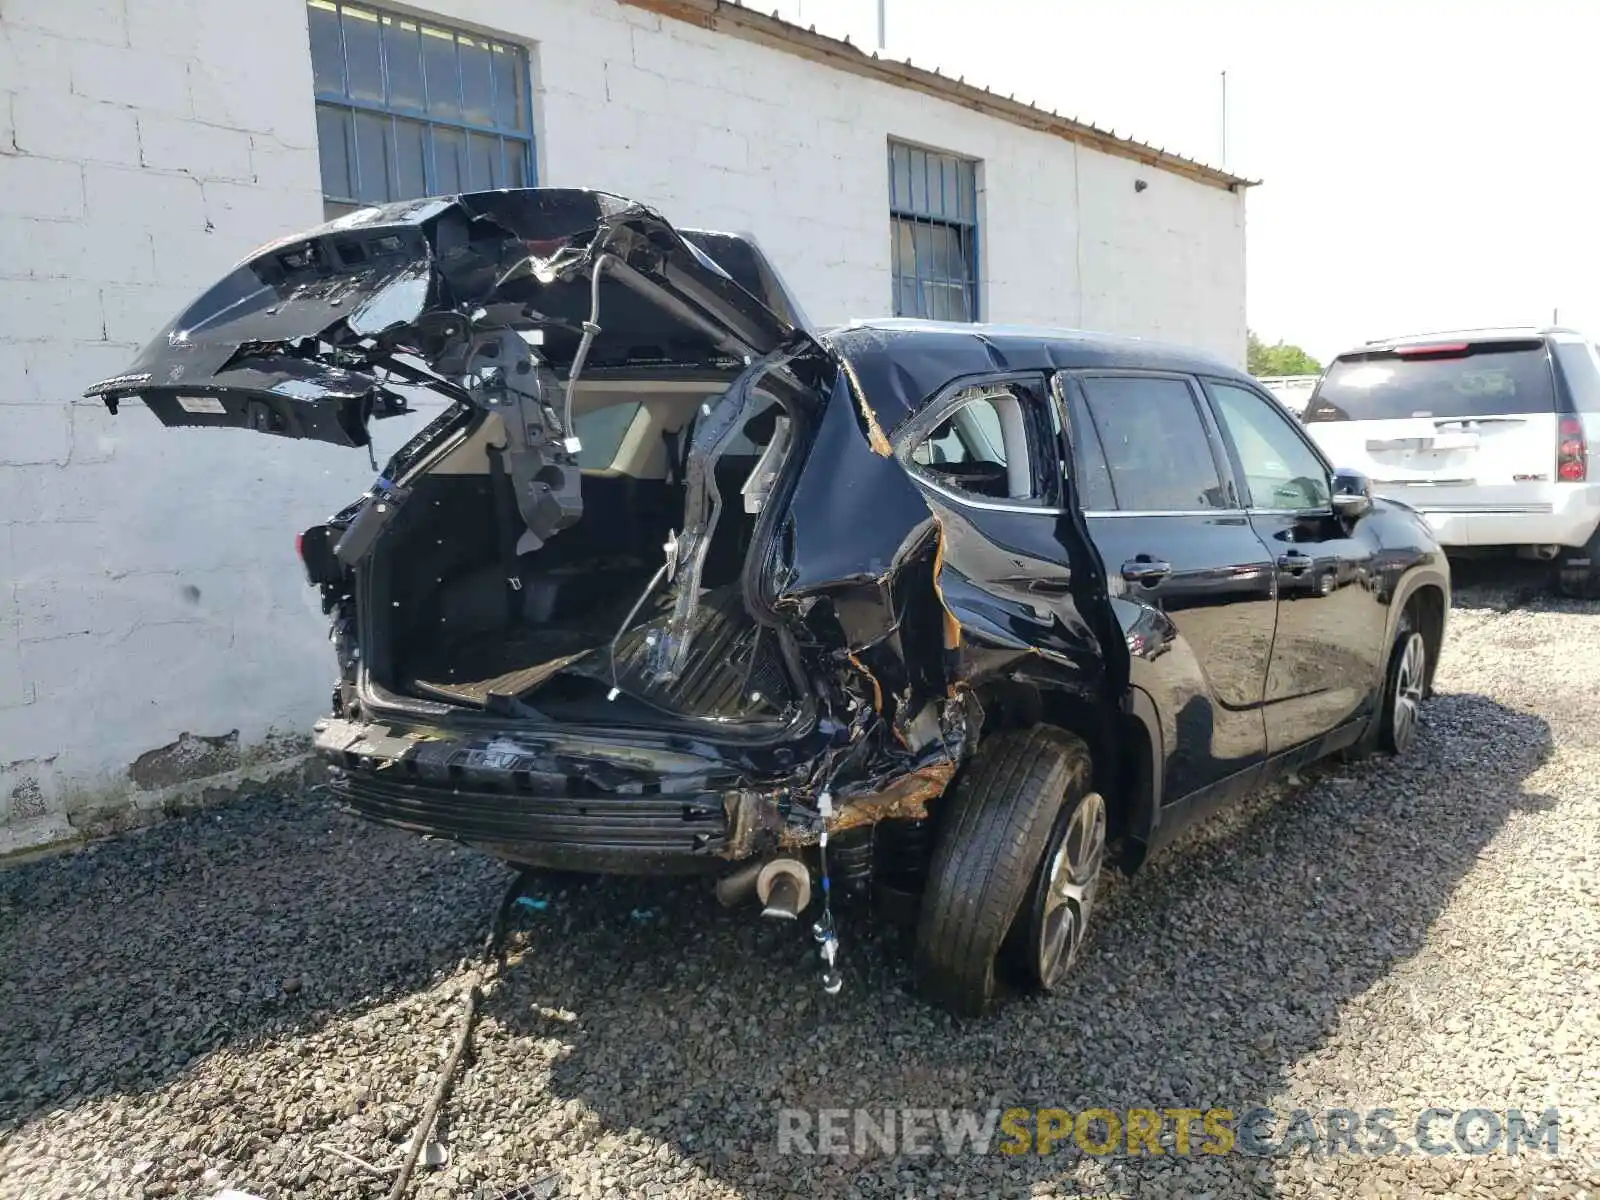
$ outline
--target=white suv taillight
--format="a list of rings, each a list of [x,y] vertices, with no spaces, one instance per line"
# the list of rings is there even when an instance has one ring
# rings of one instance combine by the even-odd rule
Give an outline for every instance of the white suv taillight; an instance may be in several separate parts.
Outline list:
[[[1557,473],[1558,480],[1566,482],[1584,482],[1587,478],[1587,445],[1581,420],[1575,417],[1562,417],[1559,423]]]

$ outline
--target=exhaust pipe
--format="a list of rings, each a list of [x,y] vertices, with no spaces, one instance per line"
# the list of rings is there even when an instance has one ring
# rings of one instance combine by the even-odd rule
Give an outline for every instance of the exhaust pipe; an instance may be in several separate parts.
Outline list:
[[[756,898],[758,878],[764,867],[763,863],[756,861],[744,865],[718,880],[714,889],[717,900],[726,908],[736,908]]]
[[[801,861],[790,858],[771,860],[761,868],[756,881],[756,893],[763,906],[762,916],[795,921],[811,901],[811,881],[809,871]]]

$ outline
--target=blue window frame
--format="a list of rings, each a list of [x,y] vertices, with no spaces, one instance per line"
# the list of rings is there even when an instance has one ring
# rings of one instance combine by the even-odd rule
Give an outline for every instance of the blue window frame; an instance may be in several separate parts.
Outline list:
[[[423,19],[339,0],[308,0],[308,16],[323,190],[330,209],[489,188],[529,186],[536,180],[527,53],[521,47]]]
[[[978,222],[976,206],[977,162],[892,141],[889,145],[890,206],[892,250],[893,307],[895,315],[955,321],[978,320]]]

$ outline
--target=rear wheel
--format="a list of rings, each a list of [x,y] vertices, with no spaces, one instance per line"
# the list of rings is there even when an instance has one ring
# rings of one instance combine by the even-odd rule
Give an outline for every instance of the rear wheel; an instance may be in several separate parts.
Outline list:
[[[1027,900],[1012,927],[1003,954],[1020,982],[1031,988],[1052,991],[1067,978],[1084,942],[1105,856],[1107,821],[1105,801],[1098,793],[1085,791],[1075,796],[1069,791]]]
[[[1600,599],[1600,529],[1597,529],[1584,546],[1577,549],[1564,551],[1556,562],[1555,575],[1556,588],[1559,593],[1570,598],[1589,600]]]
[[[917,935],[918,973],[924,995],[959,1015],[982,1015],[997,991],[997,963],[1003,951],[1031,986],[1053,988],[1065,977],[1083,941],[1104,856],[1106,829],[1105,801],[1090,791],[1091,759],[1083,740],[1057,729],[1041,726],[1026,730],[1002,732],[985,741],[952,788],[924,894]]]

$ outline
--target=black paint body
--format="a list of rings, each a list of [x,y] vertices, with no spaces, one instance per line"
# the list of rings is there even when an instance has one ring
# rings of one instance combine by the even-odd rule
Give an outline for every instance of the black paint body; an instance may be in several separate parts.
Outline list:
[[[1204,380],[1258,390],[1247,376],[1201,353],[1094,334],[886,321],[816,333],[753,242],[727,234],[680,234],[647,208],[594,192],[534,189],[384,206],[263,249],[198,300],[144,350],[128,374],[90,389],[108,402],[138,394],[165,424],[229,426],[366,446],[368,420],[406,410],[386,371],[438,389],[456,404],[391,460],[370,492],[307,539],[306,559],[336,626],[344,670],[333,715],[317,725],[316,748],[336,766],[345,800],[368,817],[482,846],[513,861],[645,873],[691,870],[816,841],[824,789],[839,809],[874,802],[926,772],[928,805],[992,727],[1045,719],[1074,729],[1093,748],[1097,776],[1137,857],[1210,807],[1278,772],[1358,740],[1376,718],[1400,613],[1421,587],[1437,591],[1439,638],[1451,588],[1445,559],[1423,523],[1405,507],[1379,500],[1361,517],[1255,510],[1240,502],[1202,512],[1095,512],[1080,500],[1075,462],[1077,380],[1087,373],[1153,373],[1190,383],[1229,489],[1242,496]],[[386,522],[429,452],[484,419],[449,377],[469,325],[541,330],[544,357],[557,372],[572,368],[601,257],[614,260],[600,284],[602,325],[587,370],[648,378],[711,371],[733,383],[771,358],[807,438],[785,464],[785,500],[746,560],[742,595],[751,619],[774,630],[808,687],[784,728],[752,733],[716,723],[554,728],[507,715],[401,702],[370,675],[383,636],[366,576]],[[1047,494],[1027,504],[986,502],[933,485],[909,465],[910,450],[951,411],[957,390],[995,380],[1028,389],[1054,411],[1050,429],[1035,429]]]

